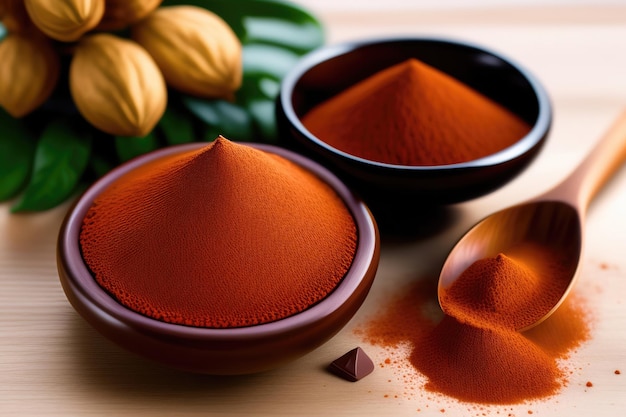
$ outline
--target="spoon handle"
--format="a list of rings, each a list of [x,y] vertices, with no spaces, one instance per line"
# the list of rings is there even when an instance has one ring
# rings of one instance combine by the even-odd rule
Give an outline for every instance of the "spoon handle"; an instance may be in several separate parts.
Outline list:
[[[567,201],[584,212],[592,199],[607,181],[613,175],[626,159],[626,109],[618,117],[596,146],[570,175],[560,184],[540,197],[541,200],[555,199]]]

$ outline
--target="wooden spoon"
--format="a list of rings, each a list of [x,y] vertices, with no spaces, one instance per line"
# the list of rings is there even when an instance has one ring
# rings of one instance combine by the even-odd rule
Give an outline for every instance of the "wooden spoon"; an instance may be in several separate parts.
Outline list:
[[[552,314],[564,300],[574,284],[579,272],[583,248],[584,232],[583,224],[589,203],[600,189],[617,170],[626,158],[626,111],[624,111],[594,149],[570,175],[556,187],[529,201],[499,211],[487,217],[478,223],[463,236],[451,251],[441,271],[438,286],[439,302],[444,312],[448,312],[449,307],[441,296],[463,272],[477,260],[494,257],[501,253],[506,253],[526,244],[538,245],[551,253],[560,253],[565,262],[556,274],[548,278],[556,281],[551,284],[558,286],[558,293],[549,300],[539,299],[532,302],[541,303],[542,307],[538,309],[539,303],[535,305],[536,314],[530,314],[526,311],[518,311],[527,317],[522,322],[517,330],[526,330],[540,323]]]

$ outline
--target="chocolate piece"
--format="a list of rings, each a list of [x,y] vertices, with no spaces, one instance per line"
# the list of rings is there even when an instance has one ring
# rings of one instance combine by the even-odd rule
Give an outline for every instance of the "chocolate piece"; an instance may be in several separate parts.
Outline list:
[[[359,347],[357,347],[342,356],[331,363],[328,370],[349,381],[355,382],[370,374],[374,369],[374,364],[365,352]]]

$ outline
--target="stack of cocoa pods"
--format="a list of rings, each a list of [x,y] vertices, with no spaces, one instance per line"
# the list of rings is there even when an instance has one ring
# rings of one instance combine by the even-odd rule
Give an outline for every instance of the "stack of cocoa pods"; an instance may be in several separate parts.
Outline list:
[[[62,74],[60,55],[68,53],[70,63],[67,78],[72,99],[79,112],[90,124],[106,133],[119,136],[144,136],[152,130],[166,109],[168,87],[197,97],[230,99],[240,86],[242,78],[242,46],[234,32],[222,18],[208,10],[191,5],[161,6],[161,0],[0,0],[0,19],[8,33],[0,43],[0,105],[15,118],[27,115],[43,104],[53,92]]]

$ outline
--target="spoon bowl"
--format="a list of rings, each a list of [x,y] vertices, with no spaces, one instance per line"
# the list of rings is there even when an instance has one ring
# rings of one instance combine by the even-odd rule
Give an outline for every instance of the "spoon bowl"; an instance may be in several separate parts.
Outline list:
[[[558,290],[547,293],[532,302],[548,307],[537,309],[534,315],[521,311],[525,318],[517,330],[527,330],[539,324],[553,313],[563,301],[575,283],[582,257],[584,237],[584,221],[588,205],[596,193],[617,169],[626,158],[626,112],[624,112],[595,148],[571,175],[553,189],[529,201],[498,211],[479,222],[462,237],[451,251],[441,271],[438,286],[439,304],[446,313],[451,309],[443,297],[446,291],[464,271],[478,260],[495,257],[499,254],[509,255],[533,264],[532,266],[541,273],[550,274],[549,284]],[[544,256],[536,256],[540,252],[558,261],[558,269],[544,263]]]

